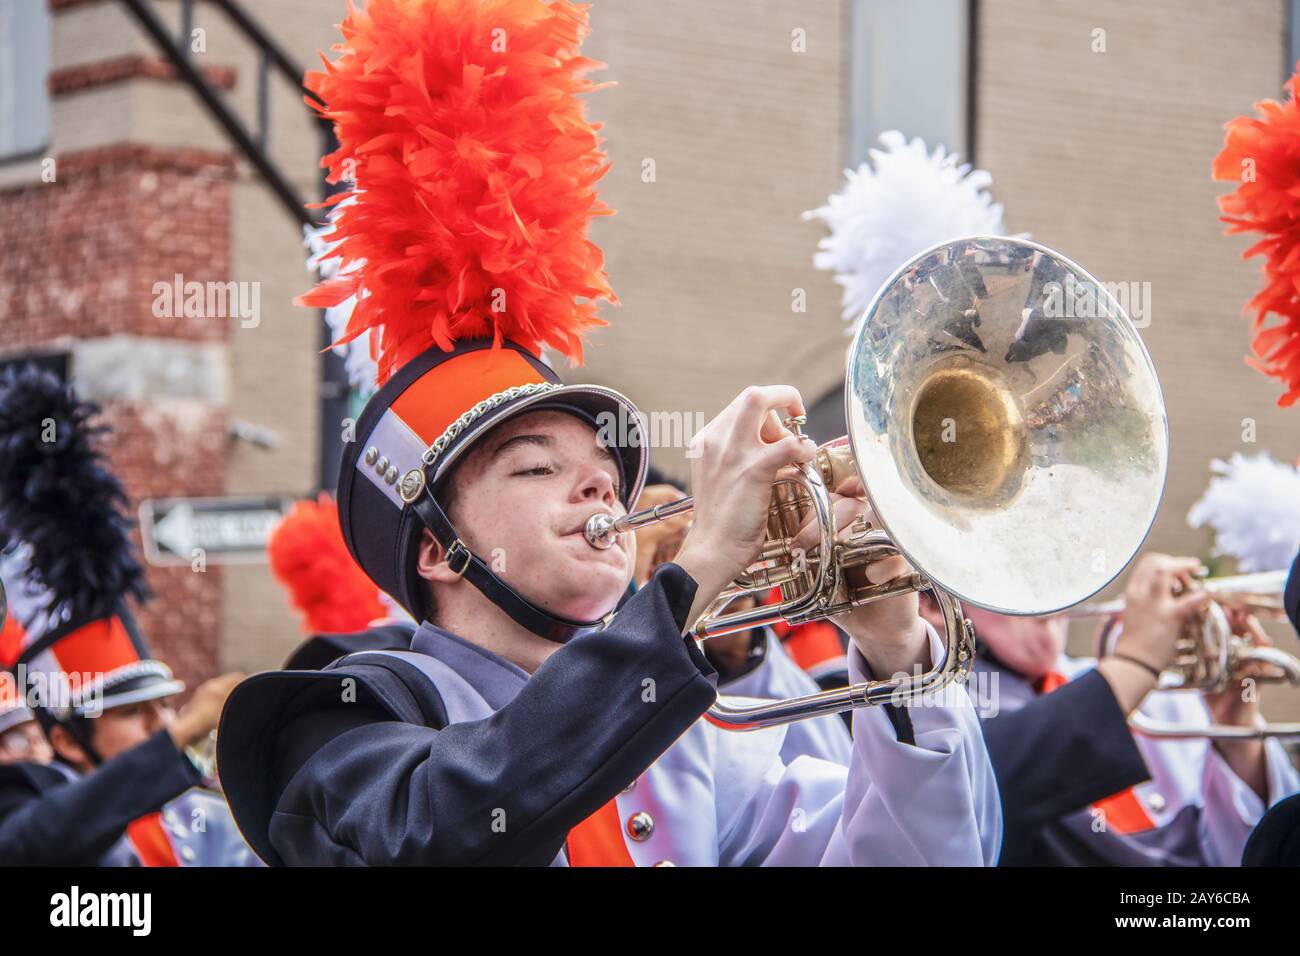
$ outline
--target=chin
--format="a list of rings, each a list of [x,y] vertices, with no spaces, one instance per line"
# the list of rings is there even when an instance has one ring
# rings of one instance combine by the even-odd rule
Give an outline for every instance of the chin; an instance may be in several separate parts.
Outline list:
[[[589,568],[583,580],[586,586],[581,594],[568,594],[558,604],[555,613],[570,619],[590,621],[600,619],[615,609],[627,588],[627,576],[613,568],[602,571]],[[564,594],[565,589],[558,589],[553,593]]]

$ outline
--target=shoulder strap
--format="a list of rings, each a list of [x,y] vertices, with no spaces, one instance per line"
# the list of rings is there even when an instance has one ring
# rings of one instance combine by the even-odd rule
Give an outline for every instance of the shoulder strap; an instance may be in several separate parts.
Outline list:
[[[406,651],[377,651],[351,655],[339,662],[341,667],[362,663],[391,668],[400,676],[404,685],[417,697],[421,696],[421,691],[431,685],[435,696],[441,705],[445,725],[481,719],[492,715],[493,709],[479,692],[450,667],[441,661],[428,655]],[[419,675],[419,680],[411,681],[412,671]]]

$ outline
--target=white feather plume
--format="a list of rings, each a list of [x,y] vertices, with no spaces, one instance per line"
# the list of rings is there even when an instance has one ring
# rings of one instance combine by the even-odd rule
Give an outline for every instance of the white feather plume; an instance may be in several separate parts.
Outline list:
[[[831,233],[819,241],[813,264],[819,269],[835,272],[835,281],[843,287],[843,320],[856,323],[886,280],[900,267],[923,250],[949,240],[972,235],[1004,235],[1003,210],[986,191],[993,181],[989,172],[958,164],[958,157],[937,145],[932,155],[919,137],[908,142],[900,131],[886,131],[880,137],[883,148],[869,150],[870,161],[846,172],[847,181],[840,191],[830,196],[825,206],[803,213],[803,220],[821,219]]]
[[[368,330],[346,344],[336,347],[334,351],[345,359],[345,367],[349,382],[364,400],[376,390],[377,366],[370,350],[370,334]],[[332,254],[337,243],[329,238],[334,230],[333,221],[337,210],[353,202],[353,197],[339,202],[331,211],[329,224],[317,227],[304,226],[304,243],[309,250],[308,269],[317,271],[322,279],[330,279],[340,274],[341,257]],[[337,305],[325,308],[325,318],[335,341],[343,335],[357,299],[353,296]],[[350,263],[345,273],[352,272],[364,266],[364,260]]]
[[[0,553],[0,581],[3,581],[9,612],[30,634],[39,628],[39,620],[45,613],[50,601],[49,593],[32,581],[29,572],[31,549],[27,544],[15,544]]]
[[[1215,459],[1210,465],[1214,475],[1205,493],[1189,510],[1188,521],[1192,527],[1210,526],[1215,532],[1214,553],[1234,557],[1242,573],[1288,568],[1300,549],[1300,469],[1277,462],[1264,452],[1252,457],[1237,453],[1227,462]]]

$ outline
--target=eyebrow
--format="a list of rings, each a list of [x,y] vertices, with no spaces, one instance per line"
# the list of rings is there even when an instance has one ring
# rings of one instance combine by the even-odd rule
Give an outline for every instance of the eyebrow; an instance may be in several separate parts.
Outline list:
[[[540,446],[546,448],[551,446],[552,442],[550,436],[539,434],[520,434],[506,439],[496,446],[492,454],[493,459],[498,457],[508,449],[514,446],[528,444]]]
[[[553,443],[549,435],[534,433],[527,433],[513,436],[503,441],[494,448],[491,456],[495,459],[511,448],[517,445],[534,445],[544,448],[550,448]],[[595,450],[596,456],[603,461],[616,462],[615,456],[608,446],[597,443]]]

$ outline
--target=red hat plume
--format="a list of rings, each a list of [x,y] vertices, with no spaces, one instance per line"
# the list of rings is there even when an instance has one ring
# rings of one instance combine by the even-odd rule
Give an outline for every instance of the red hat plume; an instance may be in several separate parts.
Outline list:
[[[584,74],[604,65],[578,55],[588,29],[586,6],[558,0],[370,0],[363,12],[350,5],[334,61],[307,75],[307,86],[327,104],[317,108],[334,124],[340,148],[322,160],[332,182],[352,185],[329,201],[354,200],[333,213],[341,273],[297,299],[298,304],[325,308],[359,295],[341,344],[372,328],[380,384],[409,360],[435,345],[447,351],[462,338],[509,339],[537,353],[545,345],[581,363],[581,333],[603,323],[596,315],[597,300],[616,301],[603,270],[603,254],[586,236],[591,217],[611,214],[598,200],[594,186],[609,168],[597,130],[585,117],[581,94],[598,88]]]
[[[1255,312],[1254,358],[1247,358],[1248,363],[1287,386],[1277,403],[1285,408],[1300,400],[1300,105],[1296,104],[1300,86],[1300,71],[1286,83],[1291,95],[1284,103],[1267,100],[1254,104],[1259,117],[1239,116],[1226,125],[1225,145],[1213,162],[1213,178],[1240,183],[1235,191],[1218,199],[1228,234],[1259,232],[1263,237],[1243,253],[1243,258],[1265,255],[1265,287],[1246,303],[1246,310]],[[1281,318],[1281,323],[1266,327],[1265,322],[1270,314]]]
[[[336,505],[327,495],[321,495],[318,501],[298,501],[272,533],[267,548],[272,573],[289,590],[292,604],[302,614],[304,631],[312,634],[347,633],[362,630],[386,614],[377,589],[349,554],[342,536]]]

